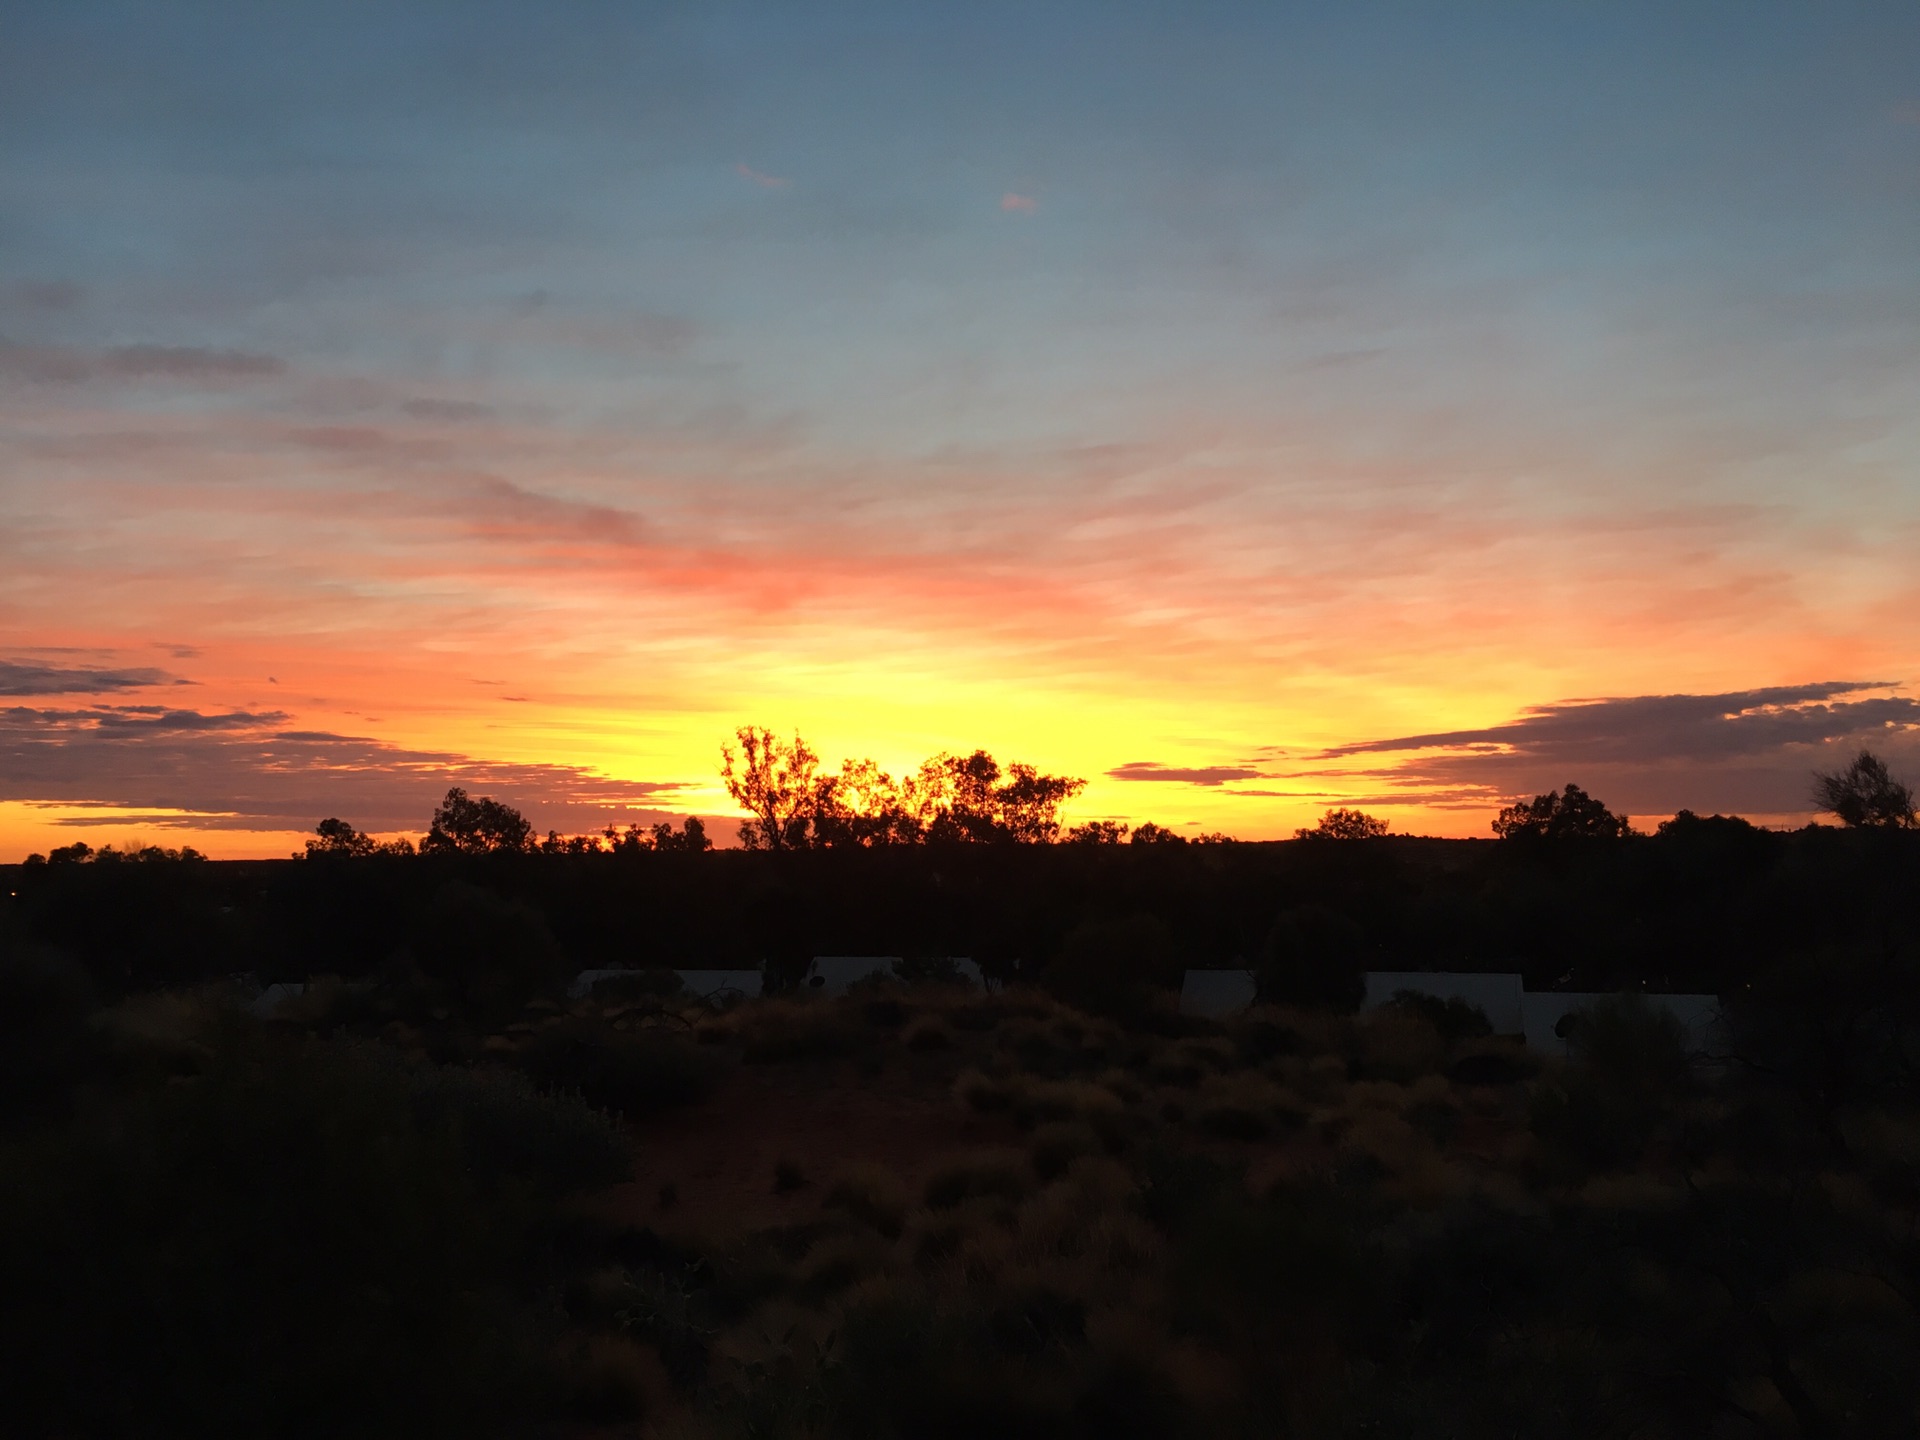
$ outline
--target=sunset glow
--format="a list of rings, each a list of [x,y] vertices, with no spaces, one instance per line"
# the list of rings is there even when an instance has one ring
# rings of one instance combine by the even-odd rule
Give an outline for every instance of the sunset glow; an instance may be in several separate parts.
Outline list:
[[[1807,819],[1807,773],[1865,744],[1920,765],[1920,12],[1908,6],[1542,8],[1202,7],[1175,33],[1159,13],[1108,5],[1021,13],[1022,47],[987,7],[638,10],[309,7],[299,23],[218,9],[51,6],[11,19],[0,81],[0,767],[0,862],[77,839],[192,844],[216,856],[286,854],[323,814],[415,835],[449,783],[514,800],[542,830],[732,811],[716,773],[721,740],[752,722],[902,771],[936,751],[981,748],[1091,781],[1069,813],[1273,839],[1344,803],[1424,833],[1482,835],[1503,799],[1576,780],[1635,817],[1730,809],[1776,824]]]

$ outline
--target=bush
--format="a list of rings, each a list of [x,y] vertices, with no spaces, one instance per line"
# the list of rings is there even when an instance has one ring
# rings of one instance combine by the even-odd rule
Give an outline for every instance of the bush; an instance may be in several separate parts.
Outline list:
[[[1637,1161],[1691,1086],[1686,1028],[1669,1013],[1634,995],[1605,1000],[1577,1013],[1569,1038],[1574,1062],[1535,1090],[1532,1129],[1555,1157],[1581,1171],[1609,1169]]]
[[[1449,1043],[1489,1037],[1493,1034],[1491,1022],[1483,1009],[1457,997],[1443,998],[1410,990],[1396,991],[1390,1003],[1393,1008],[1406,1011],[1419,1016],[1429,1022],[1443,1039]]]
[[[936,1169],[926,1182],[922,1198],[930,1209],[951,1209],[972,1198],[991,1197],[1014,1201],[1024,1198],[1035,1186],[1027,1163],[1016,1154],[1000,1152],[981,1152],[948,1162]]]
[[[902,1040],[905,1048],[912,1052],[921,1053],[951,1048],[953,1041],[952,1033],[938,1017],[925,1016],[918,1019],[909,1025],[903,1033]]]
[[[1044,975],[1048,988],[1064,1002],[1094,1014],[1133,1016],[1147,1010],[1154,992],[1178,985],[1179,965],[1170,933],[1158,918],[1142,914],[1122,920],[1088,920],[1071,931]]]
[[[1259,964],[1254,967],[1259,1002],[1350,1013],[1358,1008],[1365,994],[1364,936],[1351,919],[1321,905],[1305,905],[1282,912],[1270,930]]]
[[[1078,1123],[1058,1122],[1041,1126],[1034,1132],[1029,1149],[1033,1169],[1041,1180],[1055,1180],[1065,1173],[1075,1159],[1100,1153],[1103,1148],[1100,1138],[1088,1125]]]
[[[743,1041],[744,1059],[758,1064],[849,1057],[873,1047],[876,1037],[864,1027],[855,1023],[846,1006],[839,1000],[794,1000],[764,1003],[738,1012],[737,1033]]]
[[[0,1364],[10,1423],[21,1434],[457,1435],[507,1430],[536,1388],[536,1360],[506,1302],[513,1223],[475,1188],[455,1129],[421,1123],[408,1073],[343,1047],[245,1049],[229,1044],[202,1075],[134,1097],[121,1111],[0,1155],[0,1332],[9,1336]]]
[[[576,1091],[589,1103],[636,1118],[704,1100],[718,1083],[719,1061],[687,1039],[659,1028],[619,1032],[603,1020],[578,1017],[564,1020],[538,1031],[519,1058],[529,1074],[543,1086]]]
[[[595,1000],[614,1003],[653,1000],[670,1000],[683,995],[685,987],[676,971],[670,969],[652,968],[631,971],[624,974],[602,976],[592,987],[592,996]]]
[[[456,1137],[471,1177],[484,1189],[493,1189],[511,1177],[538,1190],[561,1194],[619,1182],[631,1173],[631,1153],[611,1118],[573,1094],[540,1094],[525,1077],[507,1070],[412,1066],[406,1069],[415,1112],[425,1126],[437,1133],[449,1131]]]
[[[0,1122],[59,1101],[85,1072],[94,1045],[87,1024],[94,1007],[94,990],[86,970],[49,949],[20,945],[0,948]]]
[[[848,1169],[830,1186],[823,1199],[823,1208],[840,1208],[890,1239],[898,1238],[902,1231],[909,1204],[908,1196],[898,1177],[891,1171],[876,1165],[858,1165]]]
[[[542,917],[525,903],[507,900],[471,884],[457,881],[444,884],[417,918],[413,931],[412,954],[423,975],[450,986],[465,1004],[488,1016],[510,1015],[532,997],[560,992],[570,977],[570,968]]]

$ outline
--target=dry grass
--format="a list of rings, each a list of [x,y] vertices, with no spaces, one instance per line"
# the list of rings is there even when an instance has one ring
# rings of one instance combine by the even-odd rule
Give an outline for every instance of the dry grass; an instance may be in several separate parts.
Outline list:
[[[822,1201],[823,1208],[842,1210],[887,1238],[894,1239],[900,1237],[911,1201],[905,1187],[892,1171],[874,1163],[851,1166],[830,1185]]]

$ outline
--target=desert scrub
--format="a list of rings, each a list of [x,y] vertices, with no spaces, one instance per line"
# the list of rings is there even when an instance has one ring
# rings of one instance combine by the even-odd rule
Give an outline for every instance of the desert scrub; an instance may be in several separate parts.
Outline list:
[[[630,1423],[643,1419],[653,1406],[655,1392],[668,1389],[662,1363],[654,1353],[621,1335],[580,1336],[561,1348],[557,1363],[563,1408],[570,1417],[595,1425]]]
[[[612,1118],[574,1094],[540,1094],[524,1076],[507,1070],[409,1065],[403,1067],[416,1114],[426,1126],[456,1133],[472,1177],[483,1187],[494,1188],[511,1179],[549,1193],[564,1194],[625,1179],[631,1171],[631,1155]],[[369,1051],[369,1063],[394,1064],[392,1057]]]
[[[1124,1117],[1124,1107],[1118,1097],[1104,1087],[1083,1081],[1039,1082],[1019,1086],[1013,1095],[1012,1106],[1016,1121],[1025,1129],[1047,1121],[1080,1120],[1101,1130]]]
[[[0,1327],[10,1338],[0,1371],[11,1428],[28,1435],[125,1433],[132,1415],[140,1434],[480,1434],[515,1428],[521,1402],[534,1403],[554,1333],[545,1312],[514,1309],[516,1259],[540,1210],[526,1204],[527,1189],[481,1183],[476,1158],[498,1175],[548,1163],[537,1141],[499,1142],[500,1117],[470,1124],[468,1110],[497,1104],[491,1081],[421,1078],[413,1066],[348,1045],[304,1043],[263,1034],[221,1038],[198,1077],[143,1089],[0,1159]],[[505,1107],[509,1131],[542,1105],[522,1091]]]
[[[823,1208],[842,1210],[889,1239],[899,1238],[911,1202],[904,1186],[893,1172],[878,1165],[862,1164],[848,1168],[830,1185],[822,1201]]]
[[[1143,1089],[1137,1080],[1125,1070],[1116,1068],[1104,1071],[1097,1078],[1097,1083],[1111,1093],[1126,1106],[1138,1105],[1144,1097]]]
[[[1101,1153],[1104,1147],[1100,1138],[1091,1127],[1082,1122],[1053,1122],[1036,1128],[1029,1145],[1031,1164],[1037,1176],[1044,1181],[1056,1179],[1065,1173],[1071,1163],[1078,1158]]]
[[[976,1113],[985,1114],[1008,1110],[1012,1106],[1014,1090],[1005,1080],[990,1076],[976,1069],[969,1069],[958,1075],[953,1086],[953,1096],[963,1107]]]
[[[951,1209],[972,1198],[989,1197],[1018,1201],[1033,1190],[1034,1178],[1025,1157],[1016,1152],[998,1151],[980,1151],[947,1161],[932,1172],[923,1188],[923,1199],[928,1208],[936,1210]]]
[[[849,1058],[872,1049],[880,1037],[838,1000],[782,1000],[764,1003],[738,1011],[737,1033],[742,1041],[744,1058],[753,1063]]]
[[[539,1030],[526,1043],[519,1056],[521,1065],[537,1082],[556,1089],[577,1091],[589,1102],[635,1118],[705,1099],[718,1082],[719,1061],[678,1034],[657,1028],[618,1032],[603,1020],[589,1017],[568,1017]]]
[[[1537,1055],[1509,1039],[1494,1038],[1466,1042],[1456,1046],[1446,1072],[1448,1079],[1458,1085],[1471,1086],[1506,1087],[1524,1082],[1539,1073],[1540,1061]]]
[[[918,1053],[951,1049],[954,1042],[952,1031],[941,1017],[930,1015],[923,1015],[908,1023],[901,1036],[902,1043],[907,1050]]]
[[[1225,1139],[1255,1141],[1274,1135],[1287,1135],[1303,1128],[1309,1118],[1306,1108],[1282,1088],[1255,1074],[1244,1073],[1231,1076],[1217,1076],[1208,1081],[1191,1101],[1190,1125],[1202,1133]]]
[[[995,1050],[1015,1069],[1043,1079],[1061,1079],[1073,1073],[1078,1061],[1078,1039],[1064,1039],[1055,1025],[1044,1019],[1017,1017],[1004,1023],[995,1035]]]
[[[1242,1063],[1254,1064],[1303,1053],[1308,1042],[1300,1030],[1276,1013],[1264,1007],[1259,1007],[1229,1026],[1228,1037],[1236,1046]]]
[[[1357,1052],[1355,1058],[1361,1075],[1370,1079],[1383,1079],[1409,1082],[1444,1069],[1448,1056],[1449,1044],[1425,1013],[1387,1005],[1363,1018],[1356,1028]]]
[[[801,1166],[788,1156],[777,1159],[773,1171],[773,1187],[776,1193],[783,1195],[792,1193],[807,1186],[809,1182]]]
[[[886,1273],[892,1256],[891,1247],[876,1236],[866,1234],[829,1237],[809,1251],[798,1267],[794,1283],[796,1296],[805,1303],[818,1304],[866,1279]]]

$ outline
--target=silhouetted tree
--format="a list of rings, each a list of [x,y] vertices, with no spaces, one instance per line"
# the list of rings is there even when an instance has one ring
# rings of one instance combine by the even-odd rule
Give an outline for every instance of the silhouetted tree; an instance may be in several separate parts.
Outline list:
[[[838,772],[820,772],[818,755],[798,736],[784,743],[763,727],[743,727],[737,732],[738,750],[723,744],[723,778],[732,797],[751,817],[740,830],[743,845],[755,849],[829,848],[939,842],[1049,843],[1059,838],[1061,807],[1085,786],[1081,779],[1041,774],[1034,766],[1016,763],[1005,769],[984,749],[966,756],[936,755],[898,782],[870,760],[848,761]]]
[[[681,829],[677,834],[669,822],[658,822],[652,828],[653,848],[659,851],[705,852],[713,848],[702,820],[696,816],[685,816]]]
[[[1123,823],[1101,820],[1088,822],[1070,829],[1065,838],[1069,844],[1118,845],[1127,837],[1129,827]]]
[[[922,802],[934,813],[927,832],[929,840],[986,842],[1003,837],[995,794],[1001,771],[998,762],[983,749],[966,756],[939,755],[923,764],[920,775]]]
[[[534,848],[533,826],[518,810],[486,796],[475,801],[461,788],[453,787],[433,814],[431,828],[420,847],[423,853],[446,852],[464,853],[525,852]]]
[[[319,822],[315,828],[316,838],[305,841],[305,850],[308,858],[331,857],[353,857],[374,854],[378,846],[368,835],[355,829],[350,823],[335,817],[330,817]]]
[[[1129,839],[1129,844],[1140,845],[1186,844],[1186,838],[1175,831],[1152,822],[1144,822],[1134,829]]]
[[[1390,832],[1387,822],[1355,809],[1334,808],[1326,811],[1315,827],[1298,829],[1295,833],[1295,839],[1312,840],[1322,839],[1353,840],[1383,838]]]
[[[1880,758],[1864,748],[1845,770],[1831,773],[1815,772],[1813,798],[1818,809],[1835,814],[1849,827],[1911,829],[1917,827],[1913,788],[1895,779]]]
[[[912,776],[898,784],[871,759],[847,761],[838,772],[817,778],[810,809],[813,844],[828,847],[868,847],[914,843],[923,838],[925,824],[919,787]]]
[[[1570,782],[1560,794],[1550,792],[1502,809],[1492,828],[1499,838],[1511,840],[1615,839],[1634,834],[1628,819],[1609,811],[1602,802]]]
[[[791,742],[781,742],[769,729],[745,725],[737,730],[738,753],[731,745],[722,745],[722,776],[730,796],[751,817],[739,827],[739,838],[746,849],[783,850],[805,846],[816,796],[819,756],[796,734]]]
[[[1057,839],[1060,829],[1059,813],[1064,804],[1084,788],[1085,780],[1040,774],[1033,766],[1015,763],[1008,767],[1008,779],[994,794],[1000,808],[1000,822],[1011,838],[1020,844],[1050,843]]]

